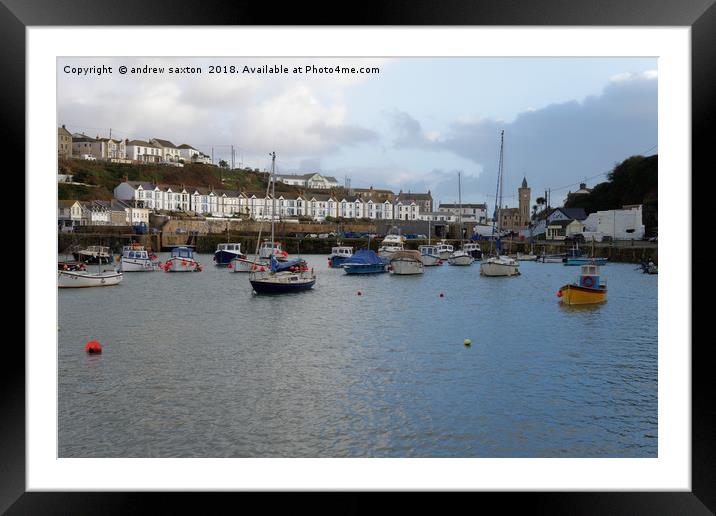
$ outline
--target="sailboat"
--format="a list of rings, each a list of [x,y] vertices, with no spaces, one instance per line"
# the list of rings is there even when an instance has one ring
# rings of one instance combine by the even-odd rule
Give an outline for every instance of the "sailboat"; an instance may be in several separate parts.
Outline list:
[[[493,221],[492,237],[494,238],[497,232],[496,245],[496,255],[485,260],[481,264],[480,271],[481,275],[492,277],[514,276],[520,274],[519,269],[519,262],[513,258],[504,255],[500,255],[501,247],[501,242],[500,238],[501,230],[501,215],[502,197],[504,164],[504,130],[501,131],[500,152],[498,168],[498,178],[496,196],[496,209]]]
[[[273,253],[270,257],[268,269],[263,265],[253,270],[250,274],[249,280],[254,291],[258,294],[276,294],[300,291],[311,289],[315,285],[316,279],[315,271],[308,268],[306,262],[300,258],[283,262],[279,262]],[[272,193],[271,238],[270,242],[275,242],[275,189]],[[271,184],[275,186],[275,152],[271,152],[272,164]]]
[[[472,264],[475,260],[471,253],[464,249],[464,245],[462,231],[463,233],[462,215],[461,192],[461,173],[458,172],[459,211],[460,225],[460,236],[463,247],[462,249],[456,250],[449,255],[448,260],[449,265],[468,266]]]

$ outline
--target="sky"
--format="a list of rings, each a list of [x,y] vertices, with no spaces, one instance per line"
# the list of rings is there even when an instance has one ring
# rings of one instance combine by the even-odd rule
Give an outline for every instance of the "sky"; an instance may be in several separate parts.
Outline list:
[[[582,181],[591,186],[605,180],[605,173],[632,154],[657,154],[657,105],[658,75],[656,58],[324,58],[57,58],[58,125],[93,136],[111,136],[132,139],[158,138],[191,145],[218,160],[231,161],[231,144],[235,149],[235,164],[262,169],[270,168],[269,152],[276,151],[276,173],[318,172],[335,177],[342,185],[349,177],[351,186],[422,192],[430,190],[436,202],[458,202],[458,172],[461,173],[462,202],[485,202],[494,207],[501,131],[504,135],[504,176],[503,205],[517,206],[517,188],[525,177],[532,190],[532,202],[550,188],[553,201],[560,201]],[[377,73],[306,72],[308,67],[376,67]],[[260,73],[243,69],[284,65],[289,73]],[[169,67],[201,67],[201,73],[168,74]],[[132,73],[130,68],[148,66],[165,68],[157,74]],[[111,65],[113,73],[83,73],[82,69]],[[210,66],[234,66],[235,73],[209,73]],[[117,73],[122,64],[130,69],[126,74]]]

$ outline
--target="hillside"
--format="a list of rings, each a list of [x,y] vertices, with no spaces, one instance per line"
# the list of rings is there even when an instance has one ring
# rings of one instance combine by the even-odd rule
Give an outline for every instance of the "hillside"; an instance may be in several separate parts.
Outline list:
[[[648,156],[632,156],[616,166],[608,176],[608,181],[599,184],[588,194],[569,197],[565,204],[566,208],[583,208],[587,214],[602,210],[618,209],[624,205],[635,204],[643,204],[643,222],[646,228],[646,235],[653,235],[658,227],[658,155]]]
[[[155,165],[120,164],[98,161],[59,159],[58,164],[59,174],[69,174],[73,176],[73,182],[85,183],[92,186],[75,185],[58,183],[58,199],[76,200],[111,199],[113,190],[126,177],[131,181],[145,181],[163,184],[179,184],[205,187],[212,186],[216,189],[239,189],[254,192],[265,191],[268,183],[268,174],[241,169],[226,170],[215,166],[196,164],[187,164],[183,167]],[[298,192],[297,187],[276,183],[276,192]]]

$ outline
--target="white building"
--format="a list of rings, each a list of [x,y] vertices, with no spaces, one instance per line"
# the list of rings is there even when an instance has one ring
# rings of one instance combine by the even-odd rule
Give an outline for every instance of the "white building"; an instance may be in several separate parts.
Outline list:
[[[279,182],[290,185],[297,186],[308,189],[329,189],[338,187],[339,185],[335,177],[329,176],[324,176],[318,173],[307,173],[309,174],[297,175],[276,175],[276,181]]]
[[[420,208],[418,204],[414,201],[399,201],[394,205],[394,211],[396,219],[401,220],[419,220],[419,214]]]
[[[161,147],[145,141],[143,140],[125,140],[126,155],[128,159],[142,163],[161,163],[163,159],[163,155]]]
[[[125,142],[119,139],[107,138],[92,138],[85,135],[72,135],[72,154],[77,157],[90,156],[102,160],[122,160],[126,159],[126,151]]]
[[[58,227],[63,231],[71,231],[74,227],[82,225],[82,218],[83,208],[80,202],[75,200],[58,200],[58,211],[57,215],[58,219]]]
[[[193,163],[210,164],[211,162],[210,158],[206,155],[201,152],[190,145],[186,144],[182,144],[177,147],[179,154],[179,159],[184,161],[186,163]]]
[[[645,232],[645,227],[642,222],[642,205],[625,206],[619,210],[613,210],[599,211],[591,214],[583,221],[585,230],[585,233],[591,233],[595,234],[595,239],[599,235],[611,237],[614,240],[638,240],[643,239]]]
[[[438,208],[438,212],[449,213],[459,216],[462,215],[462,220],[484,224],[487,222],[487,206],[485,203],[479,204],[471,203],[461,204],[447,204],[441,203]]]
[[[161,150],[162,162],[170,164],[175,164],[179,163],[180,155],[180,149],[174,144],[170,141],[156,138],[151,138],[148,142]]]

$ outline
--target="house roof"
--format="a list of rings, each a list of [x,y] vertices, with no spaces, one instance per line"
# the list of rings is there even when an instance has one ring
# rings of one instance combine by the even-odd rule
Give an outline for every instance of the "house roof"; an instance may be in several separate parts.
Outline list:
[[[69,136],[71,137],[73,135],[63,126],[58,128],[58,135]]]
[[[167,140],[153,138],[151,139],[154,143],[155,142],[161,146],[161,147],[172,148],[178,148],[173,143]]]
[[[463,203],[462,208],[486,209],[487,209],[487,205],[484,203]],[[458,208],[461,206],[458,204],[449,204],[441,203],[438,208]]]
[[[198,150],[188,144],[182,144],[177,147],[177,148],[182,149],[187,149]]]
[[[585,210],[582,208],[557,208],[561,211],[568,217],[571,219],[582,220],[586,219],[587,217]]]
[[[136,140],[132,140],[125,144],[128,146],[140,146],[153,147],[154,145],[148,142],[142,140],[138,140],[134,139]]]
[[[96,139],[85,135],[72,135],[73,144],[75,142],[93,142],[97,141]]]
[[[432,196],[430,192],[422,193],[401,192],[397,195],[399,199],[415,200],[432,200]]]
[[[68,208],[74,205],[77,201],[75,200],[58,200],[58,208]]]

